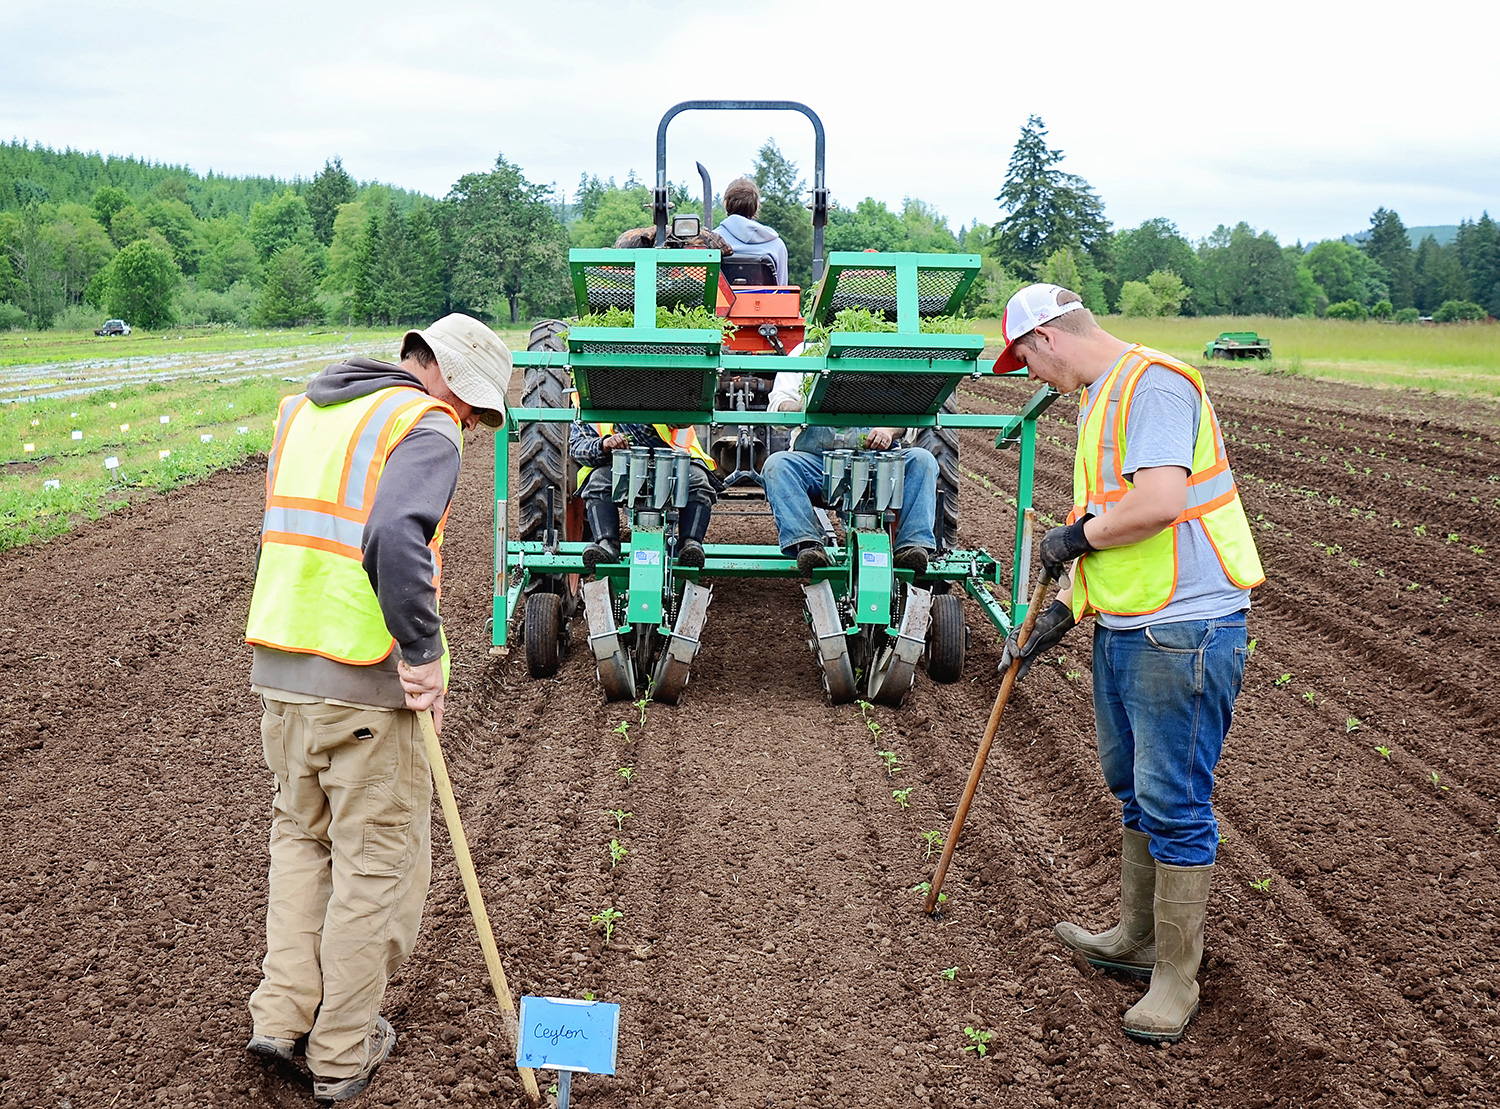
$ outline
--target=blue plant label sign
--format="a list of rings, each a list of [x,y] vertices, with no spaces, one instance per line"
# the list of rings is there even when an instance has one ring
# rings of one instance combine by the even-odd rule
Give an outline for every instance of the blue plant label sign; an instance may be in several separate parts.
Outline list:
[[[633,559],[636,564],[645,565],[660,565],[660,552],[650,549],[646,549],[633,552]]]
[[[619,1016],[619,1004],[550,997],[522,996],[520,1003],[520,1032],[517,1054],[518,1066],[611,1075],[615,1073]]]
[[[866,566],[877,567],[884,567],[888,565],[888,556],[885,552],[879,551],[863,551],[861,555],[862,564]]]

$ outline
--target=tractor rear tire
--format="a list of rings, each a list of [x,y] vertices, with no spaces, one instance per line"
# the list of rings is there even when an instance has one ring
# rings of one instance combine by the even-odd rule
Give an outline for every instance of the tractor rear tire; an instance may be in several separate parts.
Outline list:
[[[517,510],[519,522],[518,538],[523,541],[541,542],[550,525],[561,537],[566,513],[568,462],[567,445],[570,423],[533,422],[522,425],[519,433]],[[530,408],[569,408],[570,374],[565,367],[531,366],[525,370],[522,406]],[[544,320],[532,327],[527,351],[563,352],[567,349],[562,335],[569,326],[562,320]],[[562,593],[563,585],[554,578],[531,578],[526,589],[528,597],[539,592]],[[548,516],[547,489],[553,490],[551,520]]]
[[[560,647],[562,631],[562,602],[558,594],[538,592],[527,598],[524,622],[524,640],[528,673],[533,678],[548,678],[556,675],[561,655]]]
[[[933,682],[950,683],[958,681],[961,676],[965,660],[967,635],[961,597],[949,594],[934,597],[932,601],[932,618],[929,633],[927,670]]]
[[[952,547],[957,544],[960,517],[959,506],[959,488],[961,477],[959,462],[959,441],[957,433],[953,428],[928,427],[919,429],[913,445],[924,448],[934,455],[939,469],[937,487],[943,494],[943,541],[945,546]],[[941,412],[949,415],[958,413],[956,392],[943,403]]]

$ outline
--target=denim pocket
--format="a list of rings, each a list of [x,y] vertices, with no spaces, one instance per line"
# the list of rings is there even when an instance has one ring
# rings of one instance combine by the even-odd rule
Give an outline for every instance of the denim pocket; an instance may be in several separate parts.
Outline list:
[[[1200,651],[1206,646],[1210,631],[1210,622],[1204,619],[1149,625],[1144,629],[1147,641],[1156,649],[1179,653],[1194,653]]]

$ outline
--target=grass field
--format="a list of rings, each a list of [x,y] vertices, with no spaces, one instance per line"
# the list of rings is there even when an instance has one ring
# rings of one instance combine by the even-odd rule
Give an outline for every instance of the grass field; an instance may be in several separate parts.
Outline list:
[[[1120,338],[1140,342],[1193,363],[1203,363],[1203,346],[1224,331],[1254,331],[1272,341],[1273,359],[1260,365],[1267,369],[1375,386],[1420,389],[1466,396],[1500,398],[1500,326],[1486,324],[1396,325],[1383,323],[1273,317],[1129,318],[1114,316],[1101,321],[1103,327]],[[986,320],[982,329],[998,343],[1000,335],[999,322]]]

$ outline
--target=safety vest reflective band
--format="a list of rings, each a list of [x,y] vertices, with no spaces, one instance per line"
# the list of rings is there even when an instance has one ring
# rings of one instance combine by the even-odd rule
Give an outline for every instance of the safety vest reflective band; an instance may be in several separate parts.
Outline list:
[[[1135,345],[1120,358],[1083,412],[1075,461],[1073,522],[1088,513],[1105,516],[1133,486],[1123,473],[1130,406],[1140,378],[1151,365],[1161,365],[1186,377],[1196,389],[1202,404],[1191,472],[1187,481],[1185,507],[1171,525],[1152,537],[1132,544],[1088,553],[1077,564],[1072,604],[1076,619],[1091,610],[1118,615],[1144,615],[1164,609],[1176,592],[1178,572],[1177,526],[1186,523],[1203,529],[1229,582],[1246,590],[1265,581],[1262,568],[1225,452],[1221,430],[1197,369],[1151,349]]]
[[[675,429],[663,424],[653,424],[653,428],[662,439],[676,449],[684,450],[710,470],[716,470],[716,463],[701,447],[694,428],[690,425]],[[594,426],[602,438],[612,434],[613,423],[596,423]],[[581,488],[584,482],[596,467],[584,467],[579,470],[577,487]]]
[[[363,565],[363,532],[373,506],[377,485],[391,451],[428,411],[442,411],[459,423],[455,410],[418,389],[398,385],[340,404],[319,408],[304,395],[283,399],[267,468],[267,495],[260,554],[246,634],[248,642],[291,652],[314,654],[348,664],[367,665],[388,658],[394,644]],[[429,545],[432,583],[440,593],[442,539],[446,512]]]

